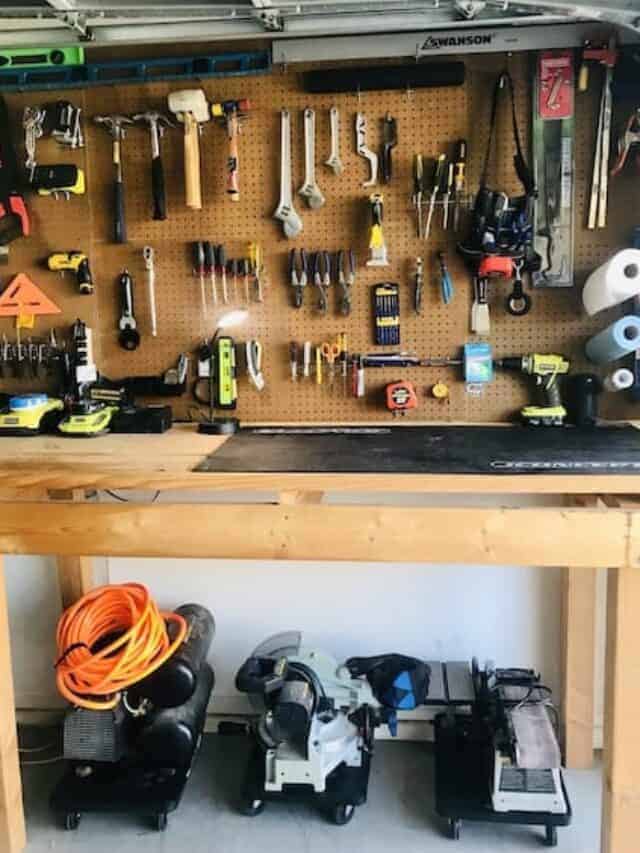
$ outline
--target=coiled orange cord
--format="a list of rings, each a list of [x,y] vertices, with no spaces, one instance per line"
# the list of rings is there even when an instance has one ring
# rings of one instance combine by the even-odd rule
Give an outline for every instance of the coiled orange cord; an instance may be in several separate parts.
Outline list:
[[[135,583],[99,587],[84,596],[64,612],[59,621],[56,635],[58,652],[56,683],[61,695],[76,706],[93,710],[106,710],[114,708],[120,700],[120,692],[143,679],[156,670],[171,657],[186,636],[187,624],[183,617],[176,613],[160,612],[145,586]],[[177,623],[178,630],[174,640],[170,643],[165,622]]]

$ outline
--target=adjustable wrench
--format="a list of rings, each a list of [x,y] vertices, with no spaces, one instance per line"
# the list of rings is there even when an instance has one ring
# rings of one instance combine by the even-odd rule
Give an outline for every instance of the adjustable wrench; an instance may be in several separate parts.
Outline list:
[[[339,139],[340,121],[338,108],[334,106],[330,108],[329,114],[330,118],[331,142],[331,152],[329,158],[325,161],[325,165],[333,170],[334,174],[339,175],[343,172],[343,166],[339,152]]]
[[[370,169],[370,179],[362,184],[363,187],[368,187],[376,185],[377,181],[378,163],[378,155],[367,147],[366,142],[366,119],[363,113],[357,113],[355,125],[357,153],[369,161]]]
[[[151,336],[157,337],[157,322],[155,292],[155,278],[154,249],[148,245],[143,248],[143,256],[147,279],[147,287],[151,327]]]
[[[298,193],[306,199],[308,206],[312,209],[317,209],[321,207],[325,204],[325,199],[320,189],[317,184],[315,176],[315,111],[307,107],[304,111],[304,136],[305,158],[305,180]]]
[[[293,207],[292,194],[291,142],[290,135],[290,114],[288,110],[281,110],[281,175],[280,200],[273,217],[282,221],[284,234],[288,238],[295,238],[300,234],[303,228],[302,221]]]

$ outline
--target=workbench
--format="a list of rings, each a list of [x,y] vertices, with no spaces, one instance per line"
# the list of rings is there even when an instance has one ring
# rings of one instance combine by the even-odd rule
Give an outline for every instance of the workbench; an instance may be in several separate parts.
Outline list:
[[[60,437],[4,438],[0,444],[0,554],[56,554],[64,605],[91,588],[91,555],[244,559],[327,560],[492,564],[565,567],[566,648],[562,651],[566,672],[563,702],[568,765],[589,761],[592,740],[593,602],[595,568],[608,567],[607,665],[602,853],[637,853],[640,825],[640,506],[632,496],[640,494],[640,474],[581,475],[564,473],[459,475],[408,473],[256,473],[249,458],[244,472],[193,472],[204,457],[221,447],[226,439],[198,434],[194,425],[184,425],[158,436],[115,435],[76,441]],[[6,592],[0,580],[0,851],[16,853],[25,847],[25,834],[17,745]],[[460,505],[386,506],[375,499],[387,493],[459,495]],[[94,502],[91,495],[102,489],[136,491],[127,503]],[[546,506],[500,506],[505,495],[546,496]],[[240,491],[241,498],[216,505],[188,502],[194,492],[214,497]],[[179,493],[174,503],[150,502],[155,490]],[[489,505],[464,506],[464,496],[490,496]],[[366,493],[366,505],[340,504],[347,495]]]

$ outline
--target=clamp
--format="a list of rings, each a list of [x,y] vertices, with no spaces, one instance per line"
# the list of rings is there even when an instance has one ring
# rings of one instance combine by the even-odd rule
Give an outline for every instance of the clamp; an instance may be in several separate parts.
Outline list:
[[[352,303],[351,295],[353,286],[355,282],[355,273],[356,267],[355,254],[351,248],[346,253],[342,250],[338,251],[337,262],[337,267],[338,283],[342,290],[342,295],[340,303],[340,309],[342,314],[346,316],[350,314]],[[348,264],[344,263],[348,260]]]
[[[304,294],[304,289],[308,283],[308,260],[306,251],[303,249],[299,249],[299,265],[297,262],[297,249],[291,249],[289,257],[289,273],[290,283],[294,290],[294,304],[296,308],[302,307]]]
[[[640,152],[637,147],[640,146],[640,109],[636,109],[629,118],[626,125],[624,134],[618,139],[618,157],[611,171],[611,177],[617,177],[623,170],[629,158],[632,148],[636,148],[635,154],[636,164],[640,168]]]

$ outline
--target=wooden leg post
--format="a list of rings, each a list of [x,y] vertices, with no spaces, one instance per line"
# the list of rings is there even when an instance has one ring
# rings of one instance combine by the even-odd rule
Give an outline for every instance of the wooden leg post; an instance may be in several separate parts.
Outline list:
[[[64,610],[74,603],[93,587],[94,581],[93,561],[91,557],[83,556],[56,556],[62,606]],[[81,501],[85,499],[84,491],[80,490],[48,492],[50,500]]]
[[[635,853],[639,849],[640,827],[640,568],[625,567],[609,570],[607,604],[607,637],[602,835],[602,853]]]
[[[19,763],[11,657],[9,624],[4,572],[0,556],[0,850],[4,853],[18,853],[26,847],[26,834],[22,798],[22,790]]]

